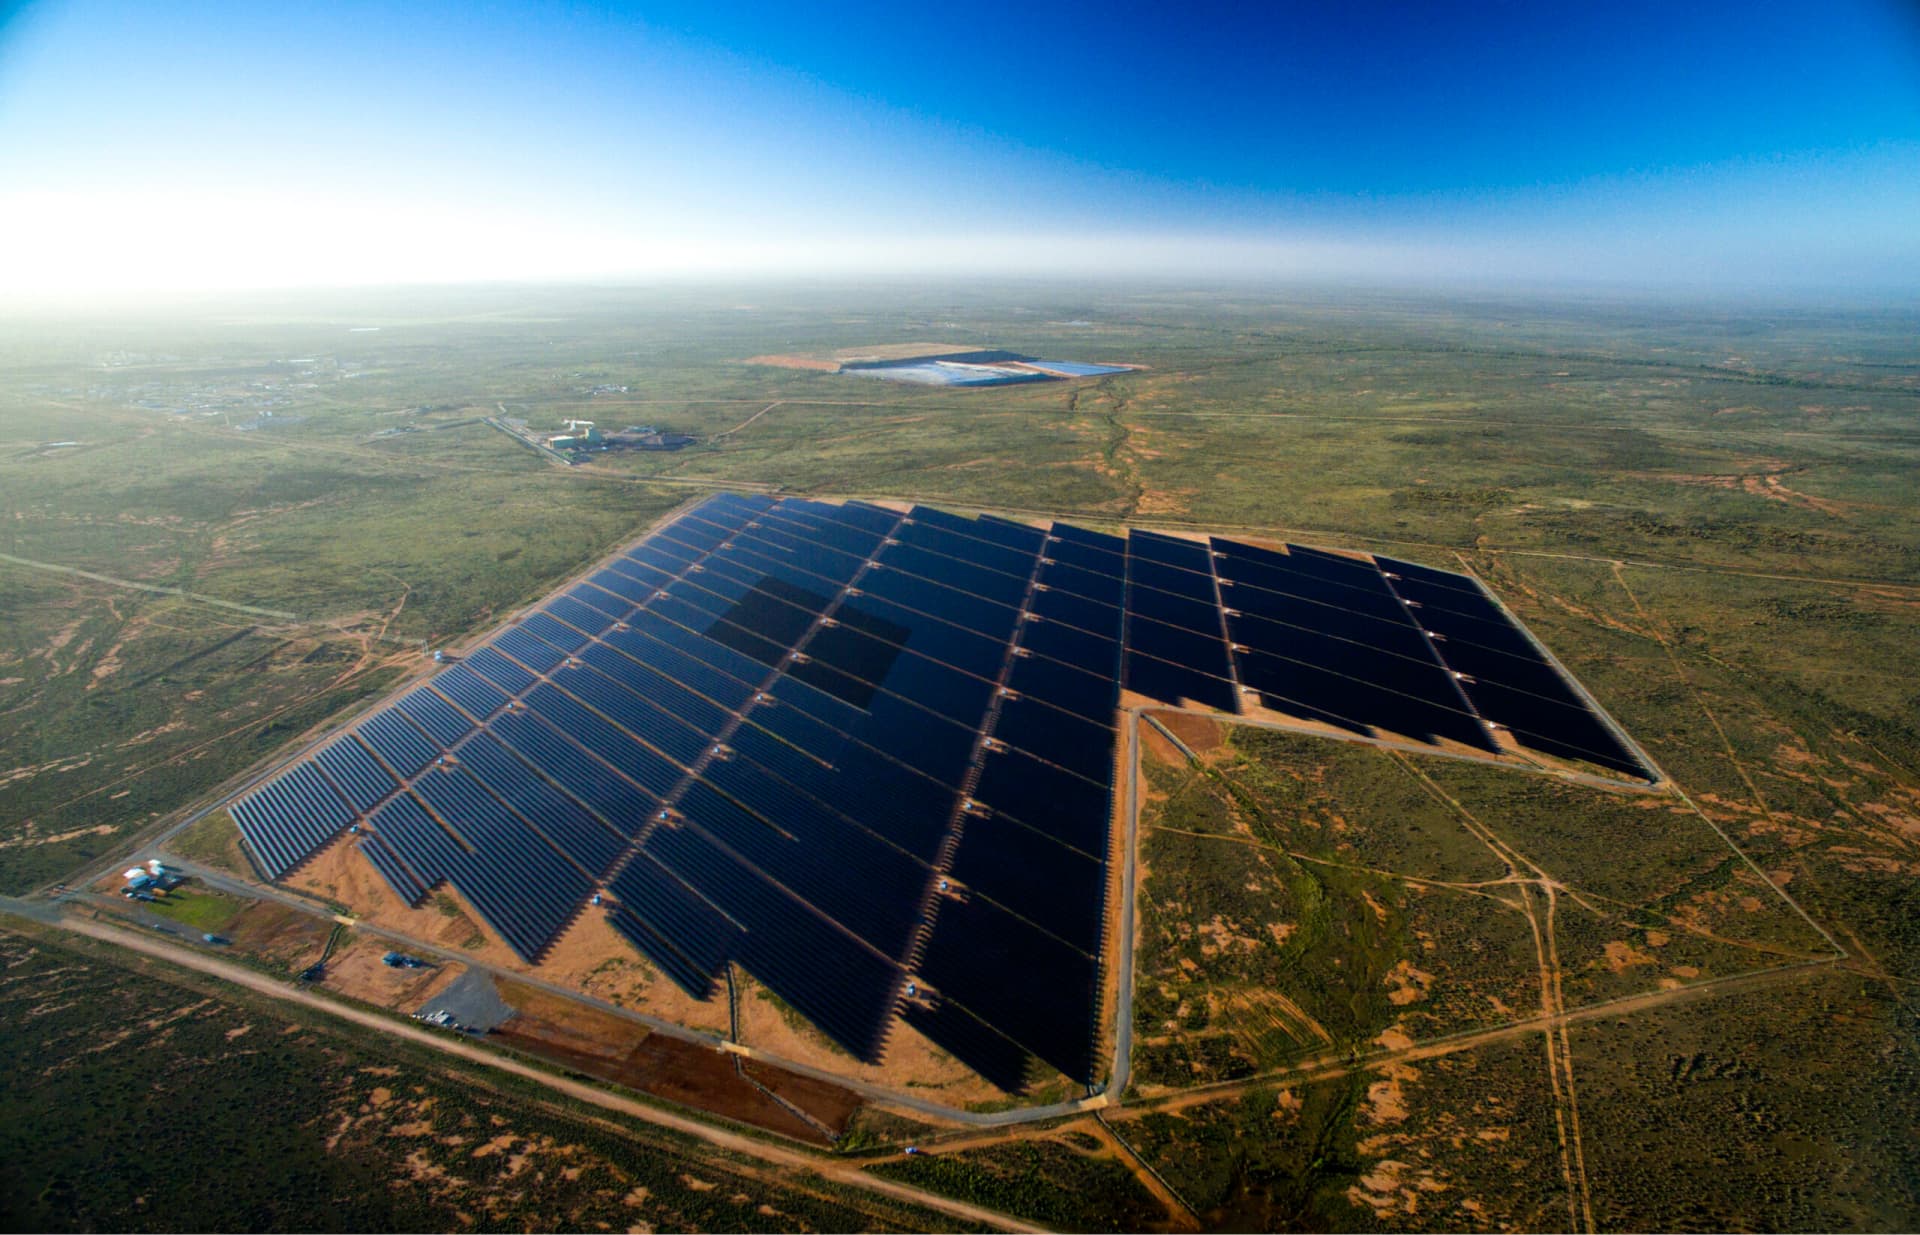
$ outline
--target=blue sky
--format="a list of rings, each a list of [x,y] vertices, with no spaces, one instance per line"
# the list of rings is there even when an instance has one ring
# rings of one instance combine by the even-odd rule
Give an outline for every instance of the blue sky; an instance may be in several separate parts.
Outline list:
[[[1088,273],[1672,283],[1698,286],[1920,287],[1920,17],[1912,5],[1856,0],[1817,3],[1233,4],[916,6],[895,4],[399,5],[119,4],[98,0],[0,6],[0,235],[12,287],[89,289],[732,273]]]

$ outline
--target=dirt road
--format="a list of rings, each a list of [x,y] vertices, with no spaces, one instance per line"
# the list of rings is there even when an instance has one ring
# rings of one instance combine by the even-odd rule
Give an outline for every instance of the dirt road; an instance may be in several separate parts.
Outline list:
[[[297,1004],[370,1029],[430,1047],[492,1069],[528,1078],[577,1100],[697,1138],[726,1150],[785,1168],[804,1171],[975,1223],[1007,1231],[1028,1231],[1040,1228],[1005,1214],[928,1193],[869,1174],[853,1165],[727,1131],[596,1087],[529,1066],[482,1047],[335,1002],[233,963],[96,922],[66,915],[57,924],[64,929],[210,975],[279,1000]]]

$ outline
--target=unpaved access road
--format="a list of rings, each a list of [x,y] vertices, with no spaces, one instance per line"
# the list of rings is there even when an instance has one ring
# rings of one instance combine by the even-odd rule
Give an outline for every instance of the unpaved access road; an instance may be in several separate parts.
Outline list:
[[[56,922],[61,928],[220,978],[253,991],[456,1056],[473,1063],[530,1079],[575,1099],[696,1138],[726,1150],[780,1167],[803,1171],[975,1223],[1007,1231],[1031,1231],[1041,1229],[1028,1222],[995,1211],[932,1194],[870,1174],[854,1165],[765,1142],[674,1114],[609,1091],[529,1066],[484,1048],[329,1000],[228,961],[67,914]]]

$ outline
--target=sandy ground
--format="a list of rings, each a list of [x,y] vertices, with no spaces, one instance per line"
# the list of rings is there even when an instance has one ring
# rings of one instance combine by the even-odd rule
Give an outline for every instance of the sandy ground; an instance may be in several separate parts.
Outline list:
[[[731,1021],[724,982],[707,1001],[693,1000],[649,964],[609,926],[603,914],[588,907],[535,967],[523,963],[449,884],[436,889],[418,909],[407,908],[345,836],[323,850],[286,881],[289,886],[349,907],[363,920],[502,969],[566,986],[620,1007],[725,1036]],[[834,1047],[816,1031],[789,1027],[774,1004],[757,996],[759,985],[742,973],[741,1041],[793,1060],[880,1085],[923,1091],[927,1096],[954,1105],[1002,1100],[1006,1096],[903,1022],[894,1022],[881,1065],[860,1064]],[[632,1023],[546,996],[554,1005],[529,1014],[540,1023],[524,1026],[533,1035],[589,1056],[625,1055],[636,1047]],[[388,1007],[394,997],[426,999],[432,988],[402,994],[388,989],[389,973],[379,962],[384,943],[365,960],[355,959],[339,980],[342,991]]]
[[[363,920],[500,968],[568,986],[605,1001],[695,1028],[724,1033],[729,1025],[724,992],[704,1002],[693,1000],[661,975],[607,925],[604,914],[590,908],[581,913],[536,967],[526,964],[495,932],[450,883],[438,886],[418,908],[407,907],[353,845],[351,838],[343,838],[323,850],[286,881],[290,886],[348,906]]]
[[[740,1042],[796,1062],[823,1069],[861,1081],[901,1089],[910,1088],[920,1096],[954,1106],[1004,1100],[1005,1094],[939,1048],[910,1026],[896,1019],[888,1032],[881,1064],[863,1064],[841,1051],[811,1027],[797,1029],[789,1025],[773,1001],[760,997],[764,987],[736,967],[736,980],[739,988]]]
[[[800,355],[771,354],[750,357],[743,361],[745,364],[829,372],[839,372],[840,365],[836,361]]]
[[[1210,716],[1171,711],[1153,712],[1154,719],[1169,730],[1197,755],[1204,756],[1217,749],[1223,744],[1225,737],[1221,722]],[[1143,732],[1153,733],[1149,725]]]
[[[714,996],[703,1002],[691,998],[669,979],[659,973],[626,941],[610,927],[603,912],[589,907],[555,943],[537,970],[529,970],[545,980],[572,987],[607,1002],[691,1027],[725,1034],[729,1021],[724,985],[718,985]]]
[[[945,342],[915,342],[889,345],[872,345],[838,350],[830,354],[839,362],[853,362],[887,360],[904,360],[927,356],[946,355],[984,350],[978,345],[960,344]]]
[[[390,948],[388,940],[359,937],[330,957],[323,986],[368,1004],[412,1013],[465,972],[466,967],[453,963],[418,969],[388,967],[381,959]]]
[[[407,907],[354,845],[357,839],[344,833],[284,881],[288,886],[346,906],[365,921],[447,949],[461,951],[491,965],[520,969],[526,968],[509,946],[483,925],[483,919],[449,883],[434,891],[417,909]]]

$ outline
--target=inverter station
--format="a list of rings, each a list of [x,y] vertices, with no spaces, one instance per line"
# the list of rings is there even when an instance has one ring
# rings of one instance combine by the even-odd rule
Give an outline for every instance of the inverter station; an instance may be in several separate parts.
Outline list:
[[[581,913],[596,913],[692,997],[713,998],[726,965],[736,962],[858,1059],[878,1060],[897,1017],[1004,1089],[1019,1090],[1032,1056],[1080,1081],[1095,1077],[1123,701],[1266,714],[1469,752],[1543,755],[1600,774],[1650,781],[1655,773],[1474,578],[1386,558],[1131,531],[1125,536],[912,508],[724,494],[695,506],[494,634],[488,641],[230,802],[254,862],[269,880],[282,879],[342,834],[411,906],[450,883],[518,955],[535,964]]]

